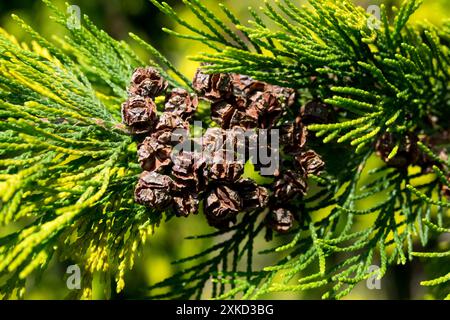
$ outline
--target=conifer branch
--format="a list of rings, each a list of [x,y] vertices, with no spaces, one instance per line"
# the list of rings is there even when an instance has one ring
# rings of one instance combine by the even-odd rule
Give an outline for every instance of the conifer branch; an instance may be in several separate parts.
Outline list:
[[[202,22],[202,29],[182,19],[167,3],[150,0],[160,10],[189,31],[185,34],[166,29],[169,34],[208,46],[213,52],[197,54],[192,60],[208,63],[202,68],[208,73],[239,73],[271,84],[297,89],[300,94],[298,105],[314,99],[320,100],[334,110],[336,118],[326,123],[310,124],[311,143],[326,163],[326,172],[309,176],[310,194],[295,199],[301,218],[289,234],[280,237],[281,244],[259,253],[273,256],[274,263],[260,270],[255,269],[255,241],[264,236],[264,221],[269,210],[258,210],[244,215],[238,223],[227,230],[194,237],[185,241],[220,237],[212,247],[177,262],[186,269],[147,289],[151,298],[202,298],[207,284],[212,284],[212,298],[261,298],[275,292],[317,289],[328,299],[344,298],[359,283],[375,277],[381,279],[393,264],[406,264],[416,257],[446,259],[449,252],[416,252],[415,242],[425,246],[438,234],[448,233],[449,201],[445,194],[450,189],[449,162],[439,151],[449,152],[449,141],[445,139],[450,115],[450,21],[438,27],[428,24],[413,24],[409,20],[422,1],[406,0],[391,23],[383,7],[380,29],[370,27],[370,15],[349,1],[310,0],[311,7],[298,7],[290,0],[267,2],[260,11],[249,9],[254,20],[245,25],[225,5],[219,5],[224,18],[218,16],[199,0],[184,1],[187,8]],[[134,202],[134,188],[140,169],[135,159],[136,143],[121,123],[120,105],[125,100],[130,77],[136,67],[151,64],[174,86],[192,91],[190,81],[153,47],[135,35],[130,36],[151,53],[152,60],[144,63],[125,43],[114,40],[84,16],[81,28],[68,28],[67,38],[48,41],[17,17],[13,18],[34,40],[30,45],[21,44],[3,29],[0,33],[0,227],[22,222],[25,227],[0,238],[0,298],[21,297],[24,293],[25,281],[31,274],[43,272],[54,255],[84,265],[82,298],[92,298],[92,282],[99,271],[114,277],[118,293],[123,289],[126,270],[131,269],[140,248],[162,220],[162,214]],[[404,168],[394,164],[413,144],[422,158]],[[443,274],[421,284],[441,288],[450,280],[446,269]],[[68,16],[44,0],[53,11],[55,21],[66,27]],[[390,150],[382,150],[385,134],[410,140],[395,140]],[[373,218],[370,225],[359,223],[363,217]],[[207,122],[208,113],[200,111],[200,117]],[[437,295],[449,298],[447,292]]]

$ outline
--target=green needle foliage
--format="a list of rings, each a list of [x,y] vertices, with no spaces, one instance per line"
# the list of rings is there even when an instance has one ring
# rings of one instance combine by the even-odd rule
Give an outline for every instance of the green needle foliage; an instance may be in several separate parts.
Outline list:
[[[314,147],[326,163],[326,173],[311,177],[314,186],[302,202],[301,222],[289,235],[276,240],[284,244],[258,252],[254,242],[264,235],[264,210],[245,215],[238,224],[226,231],[192,237],[191,242],[214,237],[217,243],[203,252],[176,262],[185,266],[182,271],[148,289],[152,298],[203,298],[211,284],[211,297],[257,299],[274,292],[292,292],[317,289],[328,299],[343,298],[359,283],[375,277],[381,279],[393,264],[409,264],[416,256],[424,261],[442,259],[443,275],[421,284],[436,287],[435,298],[450,298],[450,268],[444,263],[450,252],[429,252],[431,242],[440,234],[448,233],[450,204],[440,191],[443,184],[449,187],[449,161],[440,159],[431,146],[419,142],[420,150],[438,163],[429,174],[414,167],[401,171],[376,160],[374,144],[383,132],[432,136],[449,130],[450,106],[450,20],[438,27],[426,23],[412,24],[408,19],[420,5],[420,1],[408,0],[395,12],[395,18],[388,17],[384,7],[378,28],[373,28],[374,18],[349,1],[309,0],[309,6],[299,7],[290,0],[267,1],[259,11],[249,8],[253,20],[244,25],[226,6],[219,5],[222,17],[198,0],[183,0],[185,4],[201,22],[201,29],[184,20],[166,2],[150,1],[186,29],[186,33],[163,29],[170,34],[204,44],[211,52],[195,56],[192,60],[211,63],[205,67],[211,72],[231,72],[249,75],[259,80],[297,89],[301,93],[300,103],[319,97],[339,111],[335,123],[309,125],[317,138]],[[126,88],[131,74],[136,65],[155,65],[173,86],[189,87],[189,81],[149,44],[132,35],[156,60],[149,63],[140,61],[125,43],[113,40],[84,17],[82,28],[68,28],[69,35],[63,39],[45,40],[18,18],[16,19],[34,38],[32,45],[21,44],[1,29],[0,36],[0,225],[16,228],[0,239],[0,296],[22,295],[29,274],[43,272],[54,254],[63,260],[83,264],[84,268],[82,297],[90,298],[93,273],[101,272],[115,278],[117,292],[123,289],[125,271],[131,267],[140,247],[162,219],[161,215],[133,203],[133,191],[139,168],[135,159],[136,145],[120,124],[120,103],[126,99]],[[272,254],[274,265],[254,268],[259,254]],[[55,19],[65,26],[69,17],[55,9]],[[388,157],[393,159],[399,150],[397,145]],[[439,119],[431,126],[429,118]],[[449,152],[449,141],[443,146]]]
[[[15,17],[19,24],[33,36],[34,40],[31,46],[19,43],[4,31],[0,31],[0,145],[0,226],[10,226],[19,221],[21,226],[0,240],[0,278],[5,280],[1,282],[0,294],[7,298],[14,293],[22,295],[26,279],[33,271],[42,272],[56,252],[61,259],[81,263],[84,267],[82,297],[90,297],[92,275],[96,272],[104,272],[116,278],[118,291],[123,288],[125,271],[133,266],[133,260],[139,249],[159,221],[159,216],[135,204],[133,200],[134,182],[140,170],[135,161],[136,146],[121,126],[120,105],[126,97],[126,87],[134,67],[143,64],[124,43],[115,41],[92,25],[86,16],[84,28],[69,29],[70,35],[65,39],[57,39],[58,47],[41,37],[21,20]],[[55,10],[56,20],[66,25],[67,17]]]

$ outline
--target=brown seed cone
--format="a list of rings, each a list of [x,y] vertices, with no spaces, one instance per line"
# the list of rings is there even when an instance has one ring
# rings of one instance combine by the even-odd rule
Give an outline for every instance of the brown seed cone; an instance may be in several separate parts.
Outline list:
[[[296,93],[295,89],[287,88],[275,85],[271,85],[260,81],[255,80],[248,76],[244,75],[236,74],[232,74],[233,94],[236,100],[236,105],[238,108],[247,105],[247,99],[251,96],[257,92],[269,92],[277,97],[282,104],[283,108],[287,107],[291,107],[295,103],[296,97]]]
[[[418,139],[415,135],[409,133],[405,136],[401,137],[398,137],[391,133],[384,133],[377,141],[375,148],[377,153],[386,163],[389,166],[397,168],[407,168],[409,165],[414,164],[419,160],[420,154],[417,143]],[[390,159],[388,158],[390,154],[400,140],[400,145],[396,155]]]
[[[135,190],[135,199],[137,203],[153,208],[157,209],[161,209],[168,205],[172,199],[171,193],[172,185],[172,181],[169,176],[163,175],[153,172],[144,171],[140,176],[138,183]]]
[[[228,128],[236,128],[251,129],[256,128],[258,127],[258,123],[259,117],[255,111],[255,108],[248,109],[244,111],[237,109],[235,111],[231,119],[230,124]]]
[[[171,158],[172,146],[168,143],[166,143],[168,139],[170,143],[170,138],[165,137],[163,132],[156,132],[150,136],[146,137],[142,143],[138,147],[138,160],[143,170],[148,171],[159,171],[167,167],[172,163]],[[163,134],[160,140],[161,133]]]
[[[295,104],[296,100],[296,92],[294,89],[288,88],[283,87],[275,85],[266,85],[265,91],[271,92],[273,94],[280,100],[283,108],[289,108],[293,106]]]
[[[236,111],[236,108],[230,103],[226,101],[220,101],[213,103],[211,106],[211,119],[221,127],[221,128],[226,129],[230,128],[231,119]]]
[[[173,140],[172,142],[173,136],[172,130],[167,130],[160,130],[156,131],[150,135],[152,136],[156,139],[158,143],[163,145],[172,146],[177,143],[178,143],[178,141],[177,139],[174,143]]]
[[[274,195],[276,199],[280,202],[286,202],[293,199],[295,197],[301,197],[306,195],[308,186],[306,178],[304,174],[295,173],[291,171],[286,171],[277,178],[274,185]]]
[[[295,219],[294,216],[290,210],[282,208],[277,208],[270,212],[267,216],[265,220],[266,225],[273,230],[279,233],[285,233],[291,230]]]
[[[248,179],[241,179],[234,184],[234,188],[239,191],[239,193],[243,201],[243,207],[245,211],[251,211],[259,208],[263,208],[267,206],[269,198],[269,192],[265,187],[259,186],[252,180]]]
[[[177,114],[169,112],[164,112],[161,116],[155,128],[156,131],[162,131],[178,129],[189,129],[189,123],[179,116]]]
[[[221,185],[214,188],[207,196],[204,205],[204,210],[207,220],[210,225],[219,229],[225,229],[229,227],[230,223],[235,222],[237,214],[242,210],[242,200],[238,193],[225,185]]]
[[[193,193],[186,192],[175,195],[173,198],[173,205],[176,215],[186,217],[190,215],[191,214],[196,214],[198,213],[199,205],[199,200],[197,196],[197,194]]]
[[[279,176],[280,172],[279,147],[275,145],[270,134],[265,138],[254,131],[251,135],[247,136],[246,141],[246,150],[248,150],[248,156],[246,157],[246,161],[250,160],[254,167],[254,170],[258,171],[262,176]]]
[[[247,108],[237,108],[236,103],[228,101],[218,101],[220,102],[213,103],[211,107],[211,119],[216,123],[223,129],[230,129],[236,127],[240,127],[246,129],[256,128],[258,126],[258,122],[260,114],[260,110],[258,110],[256,105],[253,105]]]
[[[190,120],[194,114],[197,109],[198,105],[198,99],[196,95],[191,95],[188,91],[178,88],[174,88],[172,92],[168,94],[166,98],[165,111],[168,112],[173,113],[178,116],[184,120]]]
[[[213,180],[221,181],[226,182],[234,182],[240,179],[244,171],[244,165],[236,161],[229,162],[225,159],[217,157],[213,158],[213,162],[209,168],[209,178]]]
[[[224,140],[225,131],[219,128],[216,128],[212,127],[207,129],[205,133],[201,138],[199,142],[202,146],[202,150],[204,155],[207,156],[209,153],[212,156],[215,152],[221,150],[223,146]]]
[[[174,164],[172,168],[172,174],[174,181],[174,185],[176,190],[182,192],[187,192],[198,193],[204,191],[208,181],[205,177],[206,164],[203,160],[199,155],[192,152],[181,152],[178,157],[174,159]]]
[[[309,151],[303,152],[295,157],[295,158],[301,169],[306,175],[316,175],[320,173],[323,169],[325,165],[325,164],[321,158],[316,152],[312,150],[307,150]]]
[[[218,128],[213,127],[207,129],[203,136],[198,138],[194,138],[195,143],[201,147],[201,153],[202,151],[201,159],[207,164],[208,170],[205,171],[205,174],[209,174],[209,167],[213,162],[215,155],[223,150],[225,130]]]
[[[232,89],[231,76],[228,74],[208,74],[204,73],[202,69],[198,68],[196,73],[194,77],[193,83],[193,87],[201,97],[205,98],[211,101],[216,101],[228,99],[232,93]]]
[[[283,109],[281,104],[278,99],[275,95],[269,92],[257,92],[249,98],[249,104],[245,112],[252,117],[258,117],[259,121],[258,126],[260,128],[267,129],[273,127],[276,123],[277,120],[281,117]]]
[[[217,131],[216,134],[220,134],[223,136],[214,138],[208,137],[209,141],[204,142],[209,144],[204,147],[209,148],[208,153],[204,152],[203,156],[207,157],[209,170],[208,173],[208,178],[212,180],[227,182],[235,182],[241,177],[244,171],[245,158],[239,159],[237,156],[237,152],[244,149],[245,145],[238,145],[243,142],[238,137],[243,131],[239,128],[231,130],[225,130]]]
[[[166,144],[176,145],[182,141],[187,138],[190,126],[188,122],[184,120],[179,116],[174,113],[168,112],[164,112],[161,116],[157,124],[155,129],[159,136],[160,141],[164,139]]]
[[[231,76],[233,88],[233,94],[236,96],[246,96],[253,93],[257,91],[264,91],[266,86],[266,84],[262,82],[255,80],[248,76],[239,74],[232,74]]]
[[[150,67],[144,68],[137,68],[132,76],[131,85],[128,92],[132,95],[136,95],[153,98],[162,94],[166,91],[168,86],[168,82],[161,76],[157,69]]]
[[[285,124],[280,127],[280,143],[286,153],[294,154],[298,154],[304,147],[307,141],[308,131],[306,127],[301,122],[300,117],[296,117],[298,118],[293,122],[295,123]]]
[[[301,113],[301,120],[303,124],[310,124],[315,123],[324,124],[330,122],[331,114],[331,107],[324,103],[319,100],[314,100],[309,102],[301,108],[300,115]]]
[[[154,127],[157,121],[156,104],[149,98],[144,98],[140,96],[133,96],[128,99],[122,106],[122,122],[130,127],[131,133],[135,134],[139,134],[146,133],[154,129]]]
[[[262,82],[256,81],[247,76],[232,74],[233,92],[233,96],[225,100],[218,101],[211,106],[211,118],[224,129],[236,127],[240,127],[248,129],[260,127],[261,128],[271,128],[282,115],[283,108],[289,104],[292,104],[295,99],[295,91],[281,87],[268,85]]]

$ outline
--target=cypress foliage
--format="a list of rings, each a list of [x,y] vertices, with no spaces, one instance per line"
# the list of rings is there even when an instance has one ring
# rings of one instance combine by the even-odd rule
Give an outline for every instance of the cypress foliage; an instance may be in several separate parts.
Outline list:
[[[391,23],[383,6],[380,28],[371,27],[372,17],[349,1],[309,0],[309,7],[298,7],[291,0],[267,1],[259,11],[249,9],[254,19],[245,25],[224,5],[218,5],[223,15],[218,16],[199,0],[185,0],[185,4],[202,23],[201,29],[184,20],[167,3],[151,0],[154,5],[186,29],[186,33],[163,29],[171,35],[199,42],[213,51],[193,57],[193,61],[206,62],[205,70],[212,73],[226,72],[244,74],[268,83],[296,89],[300,92],[300,105],[317,98],[333,107],[337,115],[333,123],[307,125],[314,134],[314,147],[326,164],[326,172],[308,177],[315,188],[302,200],[302,220],[283,240],[286,244],[261,252],[273,255],[274,264],[259,270],[254,267],[255,239],[264,235],[264,209],[251,212],[230,229],[205,235],[194,236],[191,240],[216,237],[219,241],[207,250],[177,262],[187,266],[182,271],[148,289],[152,298],[201,298],[207,283],[213,278],[213,298],[258,298],[272,292],[289,292],[320,288],[324,299],[339,299],[348,294],[357,284],[375,276],[381,279],[393,264],[409,264],[414,259],[442,259],[443,266],[450,251],[428,252],[430,240],[449,232],[450,203],[446,195],[450,187],[449,162],[440,152],[449,152],[448,132],[450,121],[450,20],[439,27],[427,23],[413,24],[408,21],[422,1],[405,0]],[[123,289],[126,270],[131,269],[140,248],[160,223],[164,216],[134,202],[133,191],[140,169],[136,159],[136,144],[121,124],[120,105],[127,97],[126,89],[133,70],[139,66],[152,65],[174,86],[192,91],[190,81],[153,47],[135,35],[130,36],[150,52],[155,61],[142,62],[124,42],[114,40],[84,17],[81,29],[69,28],[67,38],[48,41],[15,16],[16,21],[35,39],[31,44],[20,43],[3,29],[0,33],[0,226],[22,226],[0,239],[0,280],[0,297],[23,296],[26,278],[31,274],[43,272],[53,255],[84,265],[82,298],[91,298],[91,279],[96,271],[115,278],[118,293]],[[420,284],[435,287],[436,298],[450,298],[450,269],[443,267],[445,273]],[[65,26],[68,17],[45,1],[54,11],[54,19]],[[415,159],[402,166],[396,165],[401,157]],[[158,296],[151,293],[158,288],[167,288],[166,293]],[[370,224],[358,223],[363,217],[370,217]],[[376,160],[377,154],[385,161]]]

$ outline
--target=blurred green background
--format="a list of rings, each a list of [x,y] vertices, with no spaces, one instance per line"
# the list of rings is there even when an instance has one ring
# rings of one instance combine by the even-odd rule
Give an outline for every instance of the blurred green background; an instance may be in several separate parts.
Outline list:
[[[170,27],[184,31],[161,13],[147,0],[78,0],[71,3],[79,6],[83,14],[87,14],[96,25],[105,30],[115,38],[127,40],[129,32],[134,32],[155,46],[188,76],[192,77],[197,64],[188,60],[188,55],[193,55],[202,50],[197,43],[177,39],[162,32],[161,27]],[[206,233],[211,231],[201,215],[189,217],[189,224],[186,220],[175,219],[163,224],[148,242],[133,271],[128,274],[125,291],[118,296],[112,295],[116,299],[145,297],[147,286],[165,279],[180,268],[170,263],[175,260],[195,253],[209,245],[208,241],[182,240],[187,236]],[[423,265],[414,262],[411,266],[393,268],[383,281],[381,290],[368,290],[364,284],[360,285],[346,299],[419,299],[427,297],[426,291],[417,284],[425,278]],[[12,13],[17,14],[42,34],[49,37],[54,34],[63,35],[64,30],[49,19],[50,11],[40,0],[23,0],[7,1],[1,0],[0,5],[0,25],[21,40],[29,40],[26,34],[10,17]],[[33,279],[27,284],[29,288],[26,299],[63,299],[68,293],[65,284],[65,265],[55,261],[42,279]],[[450,17],[450,0],[425,0],[423,5],[412,19],[419,20],[427,20],[438,25],[444,18]],[[261,0],[223,1],[244,21],[248,20],[247,6],[260,7]],[[314,299],[320,297],[319,292],[310,291],[299,294],[279,294],[266,298],[287,298]],[[184,7],[181,0],[165,0],[174,7],[187,19],[191,18],[190,14]],[[397,5],[399,1],[356,1],[364,7],[384,3],[388,6]],[[255,267],[269,265],[275,261],[273,256],[260,256]],[[266,244],[262,239],[254,250],[264,249]],[[65,0],[54,0],[55,4],[64,9]],[[216,1],[205,0],[203,3],[215,5]],[[137,52],[145,58],[145,53],[136,48]],[[377,160],[373,159],[372,164],[376,165]]]

